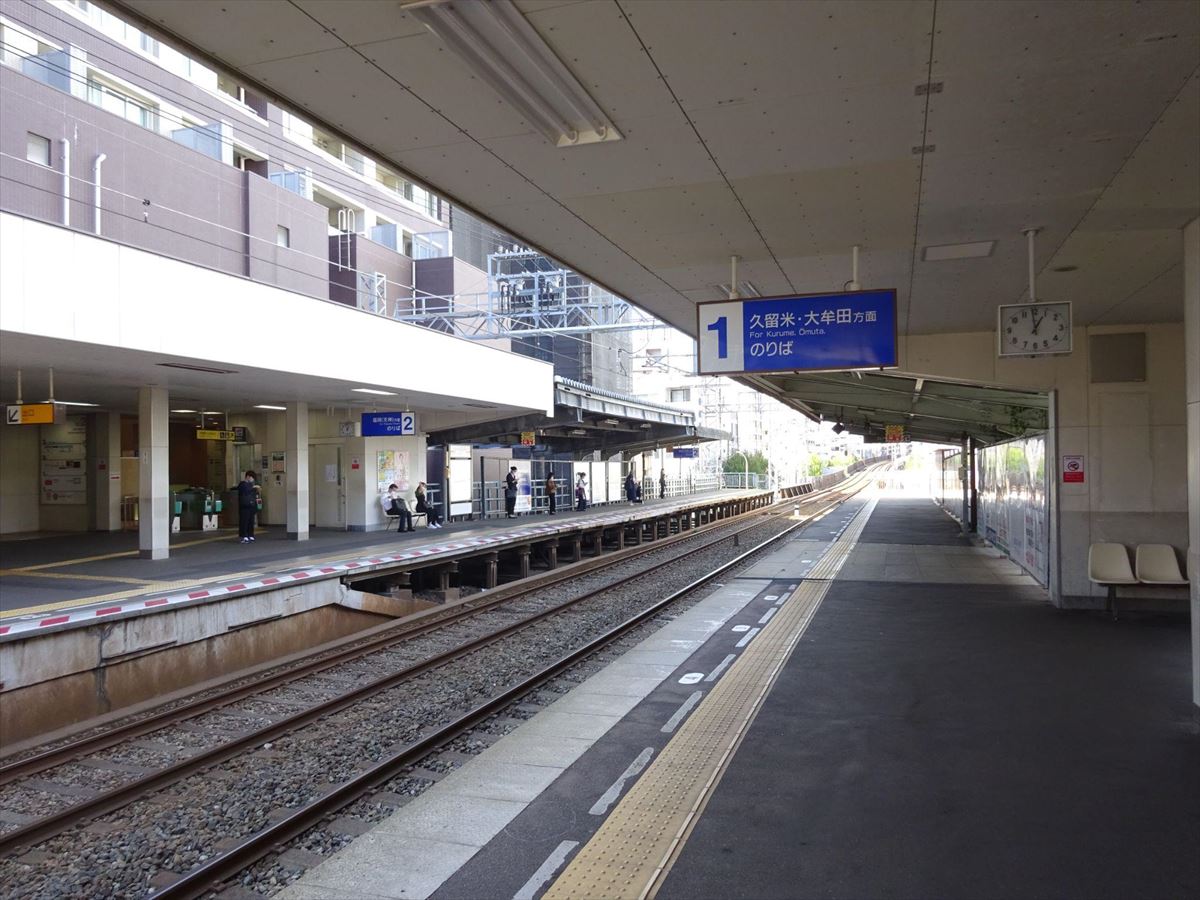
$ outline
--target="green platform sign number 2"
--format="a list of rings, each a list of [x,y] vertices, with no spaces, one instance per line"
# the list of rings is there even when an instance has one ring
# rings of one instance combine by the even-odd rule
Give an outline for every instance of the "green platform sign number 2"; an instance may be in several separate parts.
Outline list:
[[[707,330],[716,332],[718,339],[718,359],[724,359],[728,357],[728,325],[726,316],[721,316],[707,326]]]

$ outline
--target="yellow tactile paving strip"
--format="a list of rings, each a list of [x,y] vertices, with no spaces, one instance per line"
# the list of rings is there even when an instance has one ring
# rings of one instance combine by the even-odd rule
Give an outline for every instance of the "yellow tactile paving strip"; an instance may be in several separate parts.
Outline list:
[[[807,627],[875,506],[872,500],[818,562],[769,623],[719,681],[590,840],[543,896],[543,900],[618,898],[637,900],[653,895],[679,851],[787,659]]]

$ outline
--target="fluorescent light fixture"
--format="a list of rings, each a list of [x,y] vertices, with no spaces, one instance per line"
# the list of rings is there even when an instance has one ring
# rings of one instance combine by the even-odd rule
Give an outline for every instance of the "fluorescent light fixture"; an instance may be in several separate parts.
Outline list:
[[[619,420],[611,418],[601,419],[601,424],[612,426],[620,424]]]
[[[571,429],[568,433],[573,436],[585,436],[589,433],[584,429]]]
[[[402,4],[402,8],[425,26],[487,84],[556,146],[564,147],[622,139],[615,126],[511,0],[490,0],[486,3],[442,3],[418,1]]]
[[[356,388],[351,390],[355,392],[374,395],[387,396],[395,396],[395,392],[381,390],[368,388]]]
[[[287,407],[283,406],[264,404],[258,404],[253,408],[269,410],[286,411]]]
[[[219,416],[225,414],[220,411],[203,411],[202,415]]]
[[[953,244],[927,246],[923,248],[922,257],[924,261],[942,261],[990,257],[995,247],[996,240],[983,241]]]
[[[236,374],[236,370],[232,370],[220,368],[189,364],[177,363],[157,363],[158,366],[212,374]]]
[[[169,412],[179,414],[194,414],[199,411],[192,409],[173,409]]]
[[[99,404],[94,403],[73,401],[51,400],[46,400],[45,403],[53,403],[66,406],[87,407],[95,407]]]
[[[753,298],[762,296],[760,290],[750,281],[744,280],[738,283],[738,291],[739,299]],[[728,298],[731,292],[731,285],[726,283],[713,285],[723,298]]]

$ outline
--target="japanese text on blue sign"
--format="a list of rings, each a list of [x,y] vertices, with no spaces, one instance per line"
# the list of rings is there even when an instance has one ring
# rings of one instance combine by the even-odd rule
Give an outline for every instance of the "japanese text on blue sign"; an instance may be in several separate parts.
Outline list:
[[[896,299],[894,290],[883,290],[699,304],[698,309],[698,371],[702,374],[867,368],[896,366]]]
[[[414,412],[407,411],[403,412],[379,413],[362,413],[361,432],[363,437],[374,436],[399,436],[416,434],[416,418]]]

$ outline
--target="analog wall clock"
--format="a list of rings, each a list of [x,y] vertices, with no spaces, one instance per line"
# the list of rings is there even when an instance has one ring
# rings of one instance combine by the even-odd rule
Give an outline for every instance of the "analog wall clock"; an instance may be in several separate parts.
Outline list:
[[[1072,349],[1072,311],[1070,301],[1058,301],[1003,305],[998,307],[998,353],[1000,357],[1034,356],[1071,353]]]

